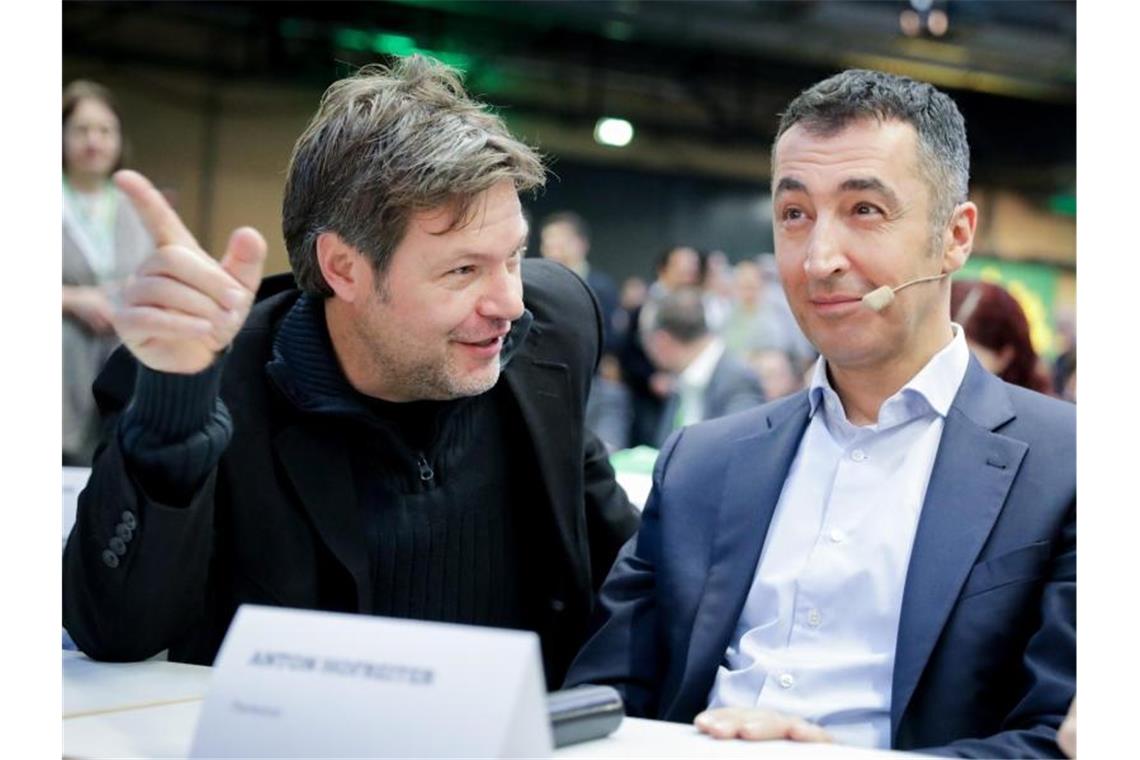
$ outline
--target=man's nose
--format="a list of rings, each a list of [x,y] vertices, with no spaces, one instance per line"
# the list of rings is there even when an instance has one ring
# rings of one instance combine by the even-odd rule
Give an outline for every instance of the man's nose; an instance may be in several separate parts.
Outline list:
[[[522,316],[524,309],[521,278],[516,262],[515,268],[511,270],[505,266],[498,269],[490,275],[486,288],[480,301],[479,310],[481,316],[489,319],[513,321]]]
[[[844,253],[844,243],[842,234],[835,223],[821,217],[813,227],[808,244],[804,261],[804,269],[809,278],[824,279],[846,271],[849,264]]]

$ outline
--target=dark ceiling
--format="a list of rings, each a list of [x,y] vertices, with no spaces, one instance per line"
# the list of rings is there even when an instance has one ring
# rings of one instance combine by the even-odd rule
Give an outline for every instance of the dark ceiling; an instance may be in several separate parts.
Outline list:
[[[912,3],[803,0],[798,2],[627,0],[589,1],[439,2],[408,0],[404,2],[341,3],[337,2],[66,2],[63,8],[63,48],[65,56],[193,70],[220,78],[291,82],[321,88],[358,65],[418,49],[465,68],[469,87],[497,105],[565,125],[585,125],[607,112],[633,120],[639,133],[682,138],[726,149],[769,143],[780,111],[799,90],[831,73],[849,67],[879,68],[926,79],[951,92],[966,116],[974,155],[975,176],[1046,192],[1075,184],[1076,62],[1076,7],[1070,2],[915,2],[916,7],[945,12],[950,24],[944,37],[902,35],[898,18]]]

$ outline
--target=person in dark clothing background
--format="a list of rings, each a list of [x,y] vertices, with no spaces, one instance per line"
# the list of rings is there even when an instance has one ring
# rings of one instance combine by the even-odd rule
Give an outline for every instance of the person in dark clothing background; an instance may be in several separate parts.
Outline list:
[[[582,427],[583,411],[604,333],[598,303],[578,277],[546,261],[522,261],[527,233],[518,195],[545,182],[540,159],[481,104],[468,98],[455,71],[417,55],[388,67],[370,66],[330,87],[292,155],[284,196],[283,227],[293,275],[260,279],[267,244],[254,229],[236,230],[219,262],[206,255],[151,184],[139,174],[122,172],[115,179],[145,219],[159,246],[122,293],[113,323],[124,343],[94,385],[106,430],[64,554],[63,623],[81,649],[98,660],[140,660],[167,649],[171,660],[210,664],[239,604],[256,603],[536,630],[541,638],[548,685],[557,686],[581,641],[594,596],[618,549],[637,527],[637,515],[618,486],[600,443]]]
[[[561,263],[583,278],[597,297],[604,318],[604,352],[611,353],[615,351],[619,331],[614,319],[619,305],[619,295],[617,285],[609,275],[589,263],[590,238],[588,225],[581,216],[571,211],[561,211],[543,218],[540,234],[541,257]]]

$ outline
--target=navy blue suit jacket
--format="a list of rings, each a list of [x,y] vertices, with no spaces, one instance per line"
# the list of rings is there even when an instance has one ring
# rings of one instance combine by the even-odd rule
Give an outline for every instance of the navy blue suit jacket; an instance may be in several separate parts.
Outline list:
[[[1075,407],[1001,382],[972,361],[948,415],[918,525],[905,584],[892,685],[891,747],[962,756],[1019,757],[1058,755],[1054,736],[1075,691],[1076,580]],[[808,396],[803,392],[752,410],[687,428],[674,435],[661,451],[640,530],[623,548],[601,591],[592,636],[572,666],[566,684],[604,683],[620,689],[630,715],[687,722],[706,707],[709,692],[752,583],[769,523],[808,420]]]

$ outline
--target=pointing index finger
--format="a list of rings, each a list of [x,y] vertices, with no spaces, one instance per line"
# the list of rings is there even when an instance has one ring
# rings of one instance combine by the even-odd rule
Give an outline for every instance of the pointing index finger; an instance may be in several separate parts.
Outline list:
[[[173,244],[200,250],[197,242],[162,195],[146,177],[139,173],[131,170],[122,170],[114,174],[114,180],[119,189],[125,193],[137,211],[159,247]]]

